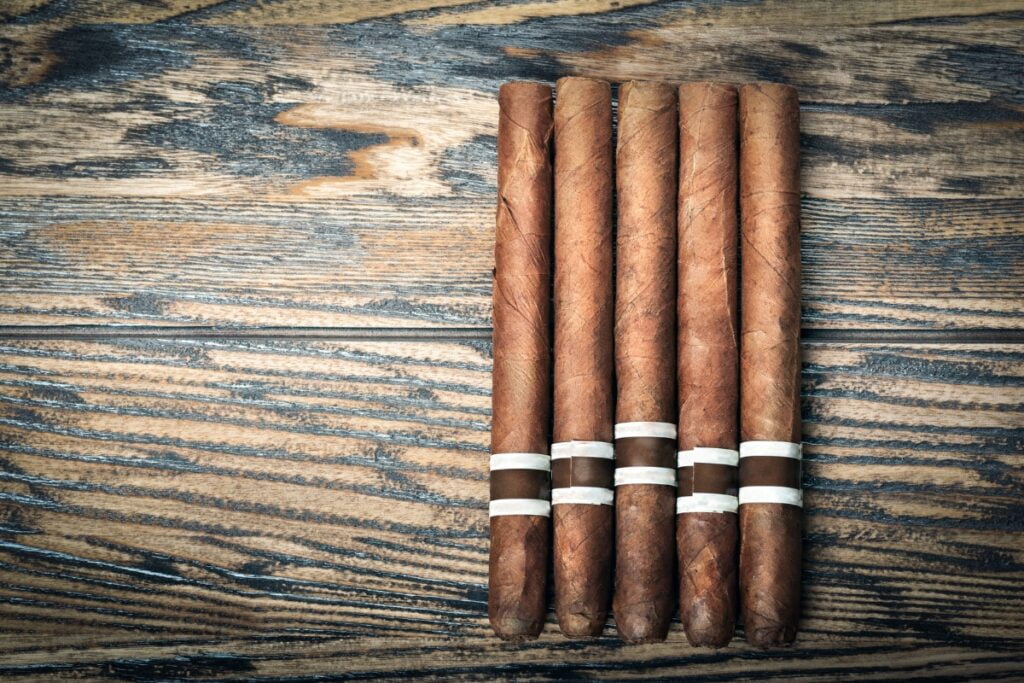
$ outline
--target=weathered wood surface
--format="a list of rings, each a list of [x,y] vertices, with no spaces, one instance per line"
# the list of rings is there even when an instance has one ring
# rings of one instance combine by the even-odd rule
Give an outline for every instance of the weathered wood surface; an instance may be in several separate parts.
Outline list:
[[[1020,328],[1024,304],[1024,191],[1020,182],[1024,157],[1023,2],[1017,1],[789,2],[488,2],[408,0],[389,2],[58,2],[25,0],[5,3],[0,48],[0,324],[120,323],[249,326],[287,324],[341,326],[488,325],[494,189],[495,90],[507,78],[551,79],[569,73],[625,78],[785,80],[800,88],[803,105],[805,324],[837,328]]]
[[[1024,353],[1014,346],[807,345],[804,365],[807,525],[803,632],[795,649],[763,654],[736,642],[721,652],[691,650],[676,623],[667,644],[623,647],[609,626],[604,637],[589,644],[565,640],[552,622],[539,642],[521,647],[502,645],[491,636],[486,621],[486,478],[490,359],[488,343],[129,340],[0,342],[0,428],[3,468],[0,496],[0,674],[38,678],[47,674],[123,678],[302,676],[348,673],[360,676],[674,677],[712,681],[738,677],[887,679],[934,675],[989,678],[1020,675],[1024,638],[1024,568],[1021,445],[1024,435]]]
[[[0,676],[28,680],[438,678],[747,680],[1022,679],[1024,643],[1024,348],[1024,228],[1024,48],[1024,2],[1017,0],[792,1],[491,0],[160,0],[5,0],[0,12]],[[490,349],[484,338],[490,322],[496,87],[510,77],[549,80],[570,73],[625,78],[785,80],[801,88],[803,127],[804,321],[811,340],[804,354],[807,528],[804,626],[795,648],[760,654],[737,641],[719,653],[688,648],[677,624],[666,644],[626,648],[613,633],[588,644],[565,640],[552,623],[538,642],[515,648],[493,639],[486,624],[486,482]],[[120,338],[71,339],[60,335],[110,335],[112,323],[150,326],[163,340],[123,327]],[[367,337],[359,342],[283,338],[310,332]],[[947,344],[882,343],[897,331]],[[62,338],[20,340],[11,325]]]

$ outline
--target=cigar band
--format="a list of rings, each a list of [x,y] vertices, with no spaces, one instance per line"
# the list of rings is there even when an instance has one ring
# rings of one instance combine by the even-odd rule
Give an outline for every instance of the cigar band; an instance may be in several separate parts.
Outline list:
[[[615,486],[637,484],[644,484],[676,486],[676,470],[669,468],[637,466],[633,467],[620,467],[615,470],[614,481]]]
[[[762,503],[791,505],[802,507],[801,475],[802,445],[798,443],[775,441],[748,441],[740,444],[740,461],[739,470],[740,480],[739,499],[740,505]]]
[[[503,470],[513,470],[518,469],[550,471],[550,456],[546,454],[534,453],[503,453],[490,455],[490,471]]]
[[[739,457],[778,457],[789,458],[799,460],[802,458],[802,444],[796,443],[777,441],[747,441],[740,444]]]
[[[551,505],[564,504],[611,505],[615,502],[612,489],[584,486],[573,486],[569,487],[552,489]]]
[[[676,514],[699,513],[736,513],[738,509],[738,500],[736,496],[726,494],[706,493],[695,493],[689,496],[677,497]]]
[[[696,447],[687,451],[679,451],[677,455],[678,493],[677,512],[736,512],[738,450],[713,447]]]
[[[740,455],[738,451],[729,449],[705,447],[697,447],[691,450],[678,452],[678,462],[677,467],[691,467],[697,464],[713,464],[730,466],[734,467],[738,466]]]
[[[744,486],[739,489],[739,505],[763,503],[783,504],[803,507],[803,501],[802,490],[794,488],[777,486]]]
[[[615,440],[630,438],[638,438],[642,437],[653,438],[660,438],[674,440],[677,438],[677,432],[676,425],[670,423],[656,422],[625,422],[615,424],[614,429],[614,436]]]
[[[596,441],[582,441],[572,440],[572,441],[553,443],[551,447],[551,459],[555,460],[574,457],[597,458],[614,460],[614,447],[612,443]]]
[[[509,499],[492,500],[489,504],[489,517],[504,516],[517,516],[528,515],[549,517],[551,504],[549,501],[536,499],[522,499],[513,498]]]
[[[553,443],[551,447],[552,459],[552,504],[573,504],[612,505],[614,496],[612,489],[614,465],[614,447],[612,443],[596,441],[574,441]]]

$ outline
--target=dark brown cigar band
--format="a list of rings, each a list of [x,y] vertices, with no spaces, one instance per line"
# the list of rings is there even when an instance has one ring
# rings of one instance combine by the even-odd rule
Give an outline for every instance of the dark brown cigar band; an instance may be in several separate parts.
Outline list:
[[[529,515],[550,516],[550,456],[542,453],[501,453],[492,455],[490,459],[490,516]]]
[[[678,468],[678,483],[680,496],[692,495],[694,493],[709,493],[737,495],[737,468],[732,466],[714,464],[698,463],[691,466]]]
[[[802,457],[802,444],[777,441],[747,441],[740,444],[740,486],[781,487],[799,489],[801,478],[800,465]]]
[[[677,471],[677,476],[678,496],[682,497],[692,495],[693,491],[693,465],[679,467]]]
[[[730,449],[698,447],[691,450],[678,452],[678,485],[677,514],[689,512],[735,512],[737,505],[737,463],[740,453]]]
[[[735,467],[738,463],[740,456],[739,452],[731,449],[711,447],[696,447],[691,450],[679,451],[677,455],[677,466],[680,467],[690,466],[696,463],[705,464],[716,464],[727,465]]]
[[[614,473],[615,465],[614,460],[602,458],[578,457],[556,459],[552,463],[552,488],[587,487],[611,488],[614,482]]]
[[[552,444],[552,504],[576,504],[611,505],[615,502],[612,488],[614,480],[614,447],[612,443],[596,441],[566,441]]]
[[[743,486],[775,486],[799,489],[801,480],[801,464],[799,460],[782,457],[760,456],[749,456],[741,459],[739,466],[739,480]]]
[[[675,439],[644,437],[617,438],[615,445],[615,464],[616,468],[633,467],[646,467],[675,468],[676,443]]]
[[[545,471],[520,469],[492,470],[490,477],[490,500],[515,499],[531,499],[546,500],[550,498],[550,474]]]
[[[693,470],[693,475],[692,493],[709,493],[737,495],[737,468],[733,466],[716,464],[700,463],[695,463]]]
[[[782,504],[802,507],[803,502],[802,493],[800,489],[802,448],[801,444],[781,441],[748,441],[740,443],[740,480],[739,501],[741,505],[756,503]]]

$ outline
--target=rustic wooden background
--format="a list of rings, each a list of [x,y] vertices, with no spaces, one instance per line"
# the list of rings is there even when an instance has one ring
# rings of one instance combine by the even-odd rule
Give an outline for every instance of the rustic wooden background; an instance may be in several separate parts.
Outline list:
[[[1024,678],[1024,4],[1021,0],[753,1],[523,0],[153,0],[3,0],[0,14],[0,674],[16,678],[297,680],[392,677],[880,680]],[[785,80],[802,95],[807,519],[805,620],[796,646],[763,654],[737,641],[721,652],[689,649],[677,625],[664,645],[623,647],[611,627],[595,642],[568,642],[551,623],[540,641],[516,648],[491,638],[486,619],[489,338],[497,86],[512,77],[551,80],[565,74],[654,79]]]

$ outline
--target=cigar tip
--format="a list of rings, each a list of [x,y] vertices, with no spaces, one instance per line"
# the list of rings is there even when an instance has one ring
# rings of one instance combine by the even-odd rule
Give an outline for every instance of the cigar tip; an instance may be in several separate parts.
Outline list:
[[[680,84],[678,88],[679,91],[684,91],[692,89],[716,89],[728,91],[737,91],[737,86],[731,83],[722,81],[694,81]]]
[[[743,84],[739,87],[739,91],[744,93],[774,91],[776,95],[791,96],[796,96],[797,92],[795,87],[784,83],[760,81]]]
[[[601,635],[605,626],[606,617],[599,617],[578,613],[570,613],[568,614],[559,614],[558,619],[559,625],[562,632],[565,636],[572,637],[595,637]]]
[[[556,80],[556,87],[563,87],[564,85],[579,84],[586,84],[605,88],[610,91],[611,85],[608,81],[596,78],[583,76],[566,76]]]
[[[644,88],[658,91],[669,90],[673,89],[670,83],[664,81],[650,80],[630,80],[619,84],[620,93],[625,88]]]
[[[514,80],[503,83],[499,88],[499,91],[507,91],[523,89],[526,90],[535,90],[549,94],[551,90],[550,85],[536,81],[524,80]]]
[[[543,621],[524,619],[514,616],[503,616],[490,619],[492,628],[497,636],[503,640],[518,641],[535,640],[543,629]]]

